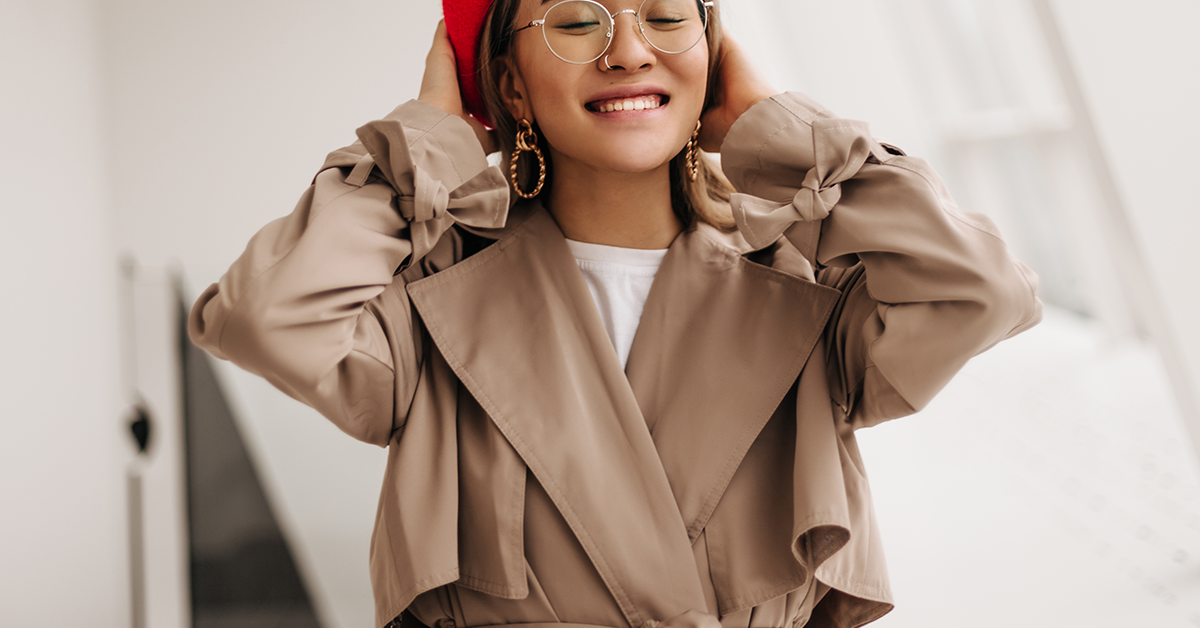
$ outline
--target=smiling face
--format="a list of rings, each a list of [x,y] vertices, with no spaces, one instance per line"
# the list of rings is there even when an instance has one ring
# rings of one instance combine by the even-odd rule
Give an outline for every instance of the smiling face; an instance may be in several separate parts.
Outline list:
[[[557,57],[548,47],[539,27],[526,29],[513,36],[509,70],[501,80],[501,94],[513,118],[534,120],[540,129],[543,145],[548,145],[557,172],[576,169],[631,173],[666,169],[671,159],[682,149],[693,132],[703,109],[708,68],[708,48],[703,40],[685,53],[667,54],[653,48],[639,32],[635,16],[630,12],[616,16],[611,45],[598,60],[585,64],[570,64]],[[522,0],[513,28],[519,28],[543,17],[559,0]],[[611,13],[638,10],[642,0],[606,0],[600,3]]]

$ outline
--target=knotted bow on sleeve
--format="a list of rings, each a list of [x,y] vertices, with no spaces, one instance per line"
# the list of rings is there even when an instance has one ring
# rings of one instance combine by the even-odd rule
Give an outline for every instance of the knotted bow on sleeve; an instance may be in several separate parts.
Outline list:
[[[399,121],[385,119],[369,123],[358,129],[357,134],[379,173],[398,192],[398,207],[402,217],[408,221],[409,237],[413,248],[411,256],[402,264],[401,270],[427,254],[446,230],[456,223],[471,228],[485,230],[501,228],[505,225],[509,203],[509,187],[506,179],[497,167],[487,167],[468,180],[437,179],[424,168],[415,164],[425,155],[412,155],[418,149],[409,143],[403,126]]]
[[[804,176],[799,188],[791,199],[786,201],[773,201],[742,193],[734,193],[731,198],[732,211],[739,229],[749,244],[756,250],[769,246],[797,222],[812,223],[811,237],[796,243],[806,257],[815,262],[816,237],[819,231],[816,223],[826,217],[841,198],[841,183],[856,175],[878,144],[870,137],[866,123],[835,118],[823,118],[812,121],[813,153],[815,163]]]

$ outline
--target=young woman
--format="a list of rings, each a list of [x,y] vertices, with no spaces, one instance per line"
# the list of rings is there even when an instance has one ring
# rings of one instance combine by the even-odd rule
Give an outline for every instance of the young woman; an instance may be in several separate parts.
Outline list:
[[[195,343],[268,379],[358,438],[390,449],[370,557],[379,626],[406,612],[428,626],[859,626],[888,612],[892,601],[854,430],[913,412],[926,404],[970,357],[1039,320],[1034,274],[1010,256],[989,219],[959,211],[927,164],[873,140],[862,123],[836,118],[801,94],[777,94],[721,30],[715,3],[684,0],[446,0],[418,99],[357,130],[359,143],[332,153],[293,213],[264,227],[220,282],[207,289],[193,310],[189,328]],[[489,167],[484,155],[494,145],[503,152],[502,168]],[[720,153],[725,179],[697,148]]]

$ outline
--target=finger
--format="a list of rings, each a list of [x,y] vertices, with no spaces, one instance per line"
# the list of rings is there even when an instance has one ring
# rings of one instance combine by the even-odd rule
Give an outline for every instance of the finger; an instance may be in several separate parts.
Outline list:
[[[431,52],[435,52],[454,60],[454,52],[444,20],[439,20],[438,25],[435,31]]]
[[[427,56],[425,69],[418,99],[438,107],[454,115],[464,115],[458,84],[457,69],[454,53],[443,21],[439,21],[430,50]]]
[[[456,77],[456,61],[453,49],[449,39],[444,20],[440,20],[436,29],[431,47],[426,59],[426,77],[440,79],[444,79],[447,75]]]

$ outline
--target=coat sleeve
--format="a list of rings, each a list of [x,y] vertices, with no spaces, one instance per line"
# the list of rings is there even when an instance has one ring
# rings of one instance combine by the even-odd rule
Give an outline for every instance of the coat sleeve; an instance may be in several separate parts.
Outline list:
[[[425,258],[433,250],[449,264],[459,259],[454,243],[450,226],[459,219],[485,227],[502,224],[508,207],[505,179],[486,160],[468,124],[429,105],[413,101],[358,130],[360,143],[333,153],[291,214],[269,223],[252,238],[243,253],[220,279],[203,292],[191,310],[188,326],[191,340],[206,351],[263,377],[284,392],[321,412],[342,430],[363,441],[385,446],[394,430],[402,426],[415,389],[420,365],[420,342],[404,286],[430,270]]]
[[[733,126],[722,149],[722,164],[738,192],[731,201],[739,229],[754,248],[766,246],[781,236],[789,239],[817,268],[817,280],[843,293],[826,332],[831,394],[857,428],[921,410],[971,357],[1040,321],[1036,274],[1010,255],[994,224],[987,217],[962,211],[954,203],[940,178],[925,162],[884,147],[870,137],[865,124],[833,117],[802,94],[782,94],[756,105]]]

